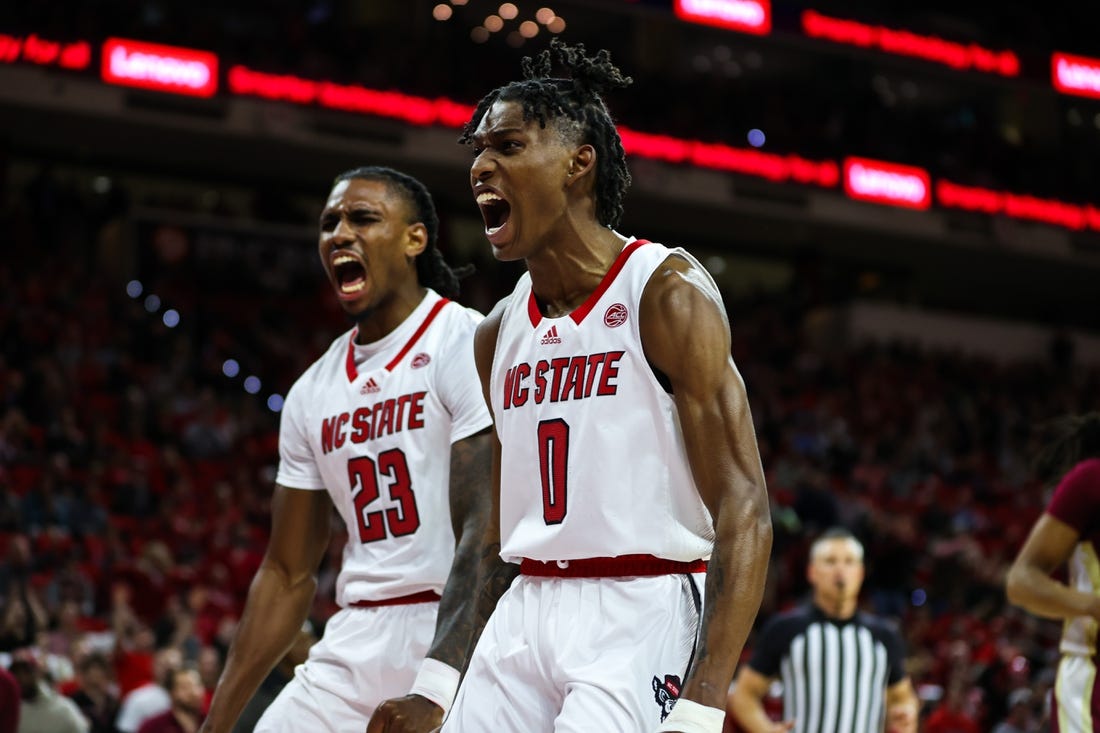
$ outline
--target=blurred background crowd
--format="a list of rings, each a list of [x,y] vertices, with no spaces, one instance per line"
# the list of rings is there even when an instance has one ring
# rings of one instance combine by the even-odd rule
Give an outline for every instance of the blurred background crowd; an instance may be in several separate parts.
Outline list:
[[[99,138],[76,134],[89,120],[4,99],[0,127],[0,665],[14,674],[26,726],[74,711],[74,730],[136,732],[140,716],[184,698],[172,670],[196,670],[208,699],[267,539],[281,401],[294,379],[346,326],[316,260],[315,221],[333,175],[364,163],[391,164],[421,176],[437,194],[447,259],[478,268],[464,283],[462,301],[485,312],[512,287],[518,269],[492,262],[464,182],[464,152],[436,163],[396,145],[355,143],[359,122],[343,120],[339,140],[249,144],[211,127],[163,128],[165,109]],[[746,380],[771,496],[776,538],[761,620],[805,598],[805,554],[815,534],[835,524],[850,527],[867,546],[866,608],[899,619],[927,732],[1046,729],[1059,626],[1007,607],[1002,576],[1050,493],[1035,480],[1031,464],[1045,421],[1100,405],[1100,360],[1095,359],[1097,237],[970,217],[961,223],[979,245],[963,249],[909,219],[865,205],[842,222],[811,211],[781,225],[768,215],[677,196],[676,173],[631,160],[643,191],[627,200],[623,232],[683,245],[700,255],[723,285],[732,325],[734,356]],[[768,41],[678,23],[655,1],[560,4],[568,39],[608,48],[638,84],[610,105],[631,128],[740,145],[749,126],[768,132],[767,149],[825,158],[856,154],[903,160],[957,181],[1080,201],[1100,201],[1100,185],[1090,169],[1100,134],[1100,106],[1041,89],[1031,66],[1013,83],[868,57],[866,52],[823,55],[784,34]],[[546,44],[474,43],[458,23],[489,5],[456,2],[448,24],[432,18],[433,2],[351,4],[319,0],[227,9],[216,3],[123,2],[103,14],[90,3],[26,4],[0,12],[0,33],[95,39],[116,35],[216,50],[227,63],[471,102],[519,72],[518,58]],[[830,3],[817,9],[1018,50],[1024,63],[1057,43],[1084,54],[1094,42],[1070,16],[1013,3],[990,19],[930,8],[886,13],[877,3]],[[909,333],[859,330],[851,307],[868,303],[954,317],[985,334],[1025,321],[1036,344],[1027,350],[967,349]],[[343,527],[335,520],[305,643],[332,614]],[[721,175],[740,202],[749,190],[812,210],[802,189]],[[1000,246],[1030,239],[1069,246],[1060,258]],[[205,140],[233,153],[217,168],[195,145]],[[802,6],[775,2],[775,26],[793,22]],[[77,84],[32,69],[22,84]],[[286,109],[263,102],[264,125],[277,126]],[[379,122],[366,119],[361,133],[379,137]],[[293,658],[268,681],[277,690]],[[24,127],[49,118],[57,127]]]

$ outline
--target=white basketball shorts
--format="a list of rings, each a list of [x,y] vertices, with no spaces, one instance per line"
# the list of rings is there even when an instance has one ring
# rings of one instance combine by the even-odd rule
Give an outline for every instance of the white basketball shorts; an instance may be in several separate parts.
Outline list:
[[[700,619],[704,573],[622,578],[564,578],[519,576],[500,600],[480,638],[442,733],[618,733],[654,730],[672,708],[670,702],[679,697],[681,684],[695,648]]]
[[[304,731],[327,731],[342,733],[362,733],[375,709],[384,700],[407,695],[434,636],[438,601],[415,604],[342,609],[329,620],[321,640],[311,648],[307,661],[296,668],[295,675],[265,712],[255,728],[255,733],[288,733]]]

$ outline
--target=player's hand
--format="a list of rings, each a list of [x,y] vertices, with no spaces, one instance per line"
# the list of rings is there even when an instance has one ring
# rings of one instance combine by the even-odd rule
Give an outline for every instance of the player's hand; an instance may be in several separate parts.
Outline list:
[[[383,703],[376,709],[367,726],[366,733],[428,733],[441,726],[443,715],[442,708],[421,695],[412,694],[402,697],[389,700]]]

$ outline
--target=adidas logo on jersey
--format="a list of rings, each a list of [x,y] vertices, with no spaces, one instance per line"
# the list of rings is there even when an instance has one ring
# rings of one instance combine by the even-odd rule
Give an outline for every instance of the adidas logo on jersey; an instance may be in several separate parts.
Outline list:
[[[562,343],[562,339],[558,335],[556,325],[552,325],[544,335],[540,342],[541,345],[558,344]]]
[[[374,378],[375,377],[370,377],[365,384],[361,387],[360,392],[362,394],[371,394],[380,392],[380,387]]]

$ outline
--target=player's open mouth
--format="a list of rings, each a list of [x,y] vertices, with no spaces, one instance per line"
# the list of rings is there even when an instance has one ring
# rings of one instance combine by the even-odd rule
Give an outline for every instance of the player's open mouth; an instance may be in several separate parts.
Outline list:
[[[483,191],[477,195],[476,201],[479,206],[485,225],[485,232],[490,238],[502,230],[509,220],[511,209],[510,204],[497,193],[490,191]]]
[[[359,259],[349,254],[343,253],[334,256],[331,261],[333,274],[339,294],[343,297],[351,298],[360,295],[365,288],[367,280],[365,267]]]

